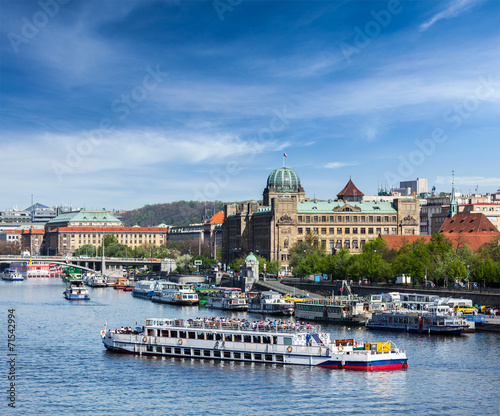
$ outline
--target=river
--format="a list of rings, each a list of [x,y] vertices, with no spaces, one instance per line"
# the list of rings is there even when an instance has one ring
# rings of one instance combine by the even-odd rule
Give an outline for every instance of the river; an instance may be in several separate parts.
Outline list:
[[[409,366],[407,370],[369,373],[306,367],[219,362],[207,360],[143,357],[110,353],[102,345],[100,333],[106,323],[111,327],[142,325],[145,317],[185,318],[220,315],[244,317],[255,321],[261,316],[244,313],[227,313],[195,307],[179,307],[157,304],[111,288],[89,288],[91,301],[71,302],[62,297],[65,285],[60,279],[30,279],[23,282],[0,281],[1,328],[0,355],[4,364],[0,370],[0,385],[3,396],[0,415],[72,415],[81,414],[104,415],[331,415],[335,414],[364,415],[410,414],[441,415],[497,415],[500,408],[500,335],[496,333],[476,333],[457,336],[435,336],[400,333],[371,332],[363,328],[349,328],[337,326],[323,326],[324,331],[331,333],[332,338],[354,338],[358,340],[391,341],[407,352]],[[8,310],[14,310],[15,330],[14,350],[8,351]],[[9,375],[13,370],[15,374],[15,408],[9,407]],[[11,358],[15,359],[14,371],[8,364]]]

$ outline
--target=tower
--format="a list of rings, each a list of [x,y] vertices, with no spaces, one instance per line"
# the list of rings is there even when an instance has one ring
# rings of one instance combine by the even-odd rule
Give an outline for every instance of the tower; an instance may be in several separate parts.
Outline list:
[[[452,171],[452,191],[450,203],[449,214],[449,218],[451,218],[458,213],[458,205],[455,196],[454,177],[454,171]]]

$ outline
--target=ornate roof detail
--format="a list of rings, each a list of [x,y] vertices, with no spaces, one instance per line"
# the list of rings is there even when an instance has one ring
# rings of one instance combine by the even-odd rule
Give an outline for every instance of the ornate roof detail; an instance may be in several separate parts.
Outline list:
[[[290,168],[282,167],[272,171],[267,180],[267,188],[276,192],[299,192],[301,187],[300,183],[300,179],[298,175],[294,170]]]
[[[345,197],[363,197],[364,195],[354,184],[350,178],[348,182],[346,185],[336,196],[340,198]]]

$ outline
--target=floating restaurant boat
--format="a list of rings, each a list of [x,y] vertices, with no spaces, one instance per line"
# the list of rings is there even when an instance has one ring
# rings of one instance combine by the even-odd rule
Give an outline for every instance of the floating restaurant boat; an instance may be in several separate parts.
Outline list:
[[[418,333],[441,334],[460,334],[469,328],[469,325],[464,317],[459,316],[447,305],[431,305],[428,310],[413,310],[401,309],[378,312],[374,313],[365,326],[369,329],[396,331],[404,331]]]
[[[22,261],[18,262],[12,262],[10,267],[15,269],[25,278],[46,278],[51,277],[51,265],[46,262],[38,262],[34,263],[26,261]]]
[[[198,295],[194,290],[192,285],[172,282],[165,282],[163,286],[162,290],[154,294],[151,299],[154,302],[179,305],[194,306],[199,304],[199,300]]]
[[[132,296],[137,297],[150,299],[159,291],[163,288],[163,284],[167,282],[163,280],[143,280],[138,282],[137,282],[132,291]]]
[[[321,321],[330,323],[348,325],[365,325],[371,316],[369,302],[358,299],[347,298],[312,300],[305,302],[296,304],[295,309],[295,316],[301,319]]]
[[[240,320],[219,318],[189,320],[152,318],[145,321],[145,326],[134,329],[106,329],[101,332],[103,345],[110,351],[144,355],[171,356],[176,357],[264,363],[300,365],[369,371],[402,369],[408,366],[406,353],[390,342],[359,342],[349,339],[330,341],[330,335],[321,331],[321,327],[316,325],[305,325],[292,322],[268,322],[252,323]]]
[[[287,301],[283,299],[280,293],[273,291],[265,291],[255,294],[250,294],[248,305],[248,311],[250,312],[263,313],[273,315],[293,315],[294,311],[294,301]]]
[[[23,275],[16,269],[14,268],[6,268],[2,274],[1,276],[2,280],[13,281],[23,281],[24,279]]]
[[[65,298],[69,300],[90,300],[90,298],[88,290],[85,286],[82,280],[71,280],[67,285],[67,287],[64,293]]]
[[[208,297],[207,302],[205,306],[208,308],[220,309],[225,310],[248,310],[248,299],[246,295],[238,288],[233,288],[219,287],[217,292],[211,293]]]

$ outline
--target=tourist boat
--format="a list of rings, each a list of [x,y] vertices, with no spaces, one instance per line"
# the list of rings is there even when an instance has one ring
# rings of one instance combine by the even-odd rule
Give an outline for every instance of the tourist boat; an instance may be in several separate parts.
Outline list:
[[[23,281],[24,279],[23,275],[16,269],[14,268],[6,268],[2,274],[1,276],[2,280],[13,281]]]
[[[165,282],[161,291],[155,293],[150,299],[154,302],[179,305],[194,306],[199,304],[199,300],[198,295],[194,290],[192,285],[188,284],[184,284],[172,282]]]
[[[294,311],[294,302],[284,300],[280,293],[273,291],[267,291],[249,295],[248,310],[250,312],[264,313],[272,315],[293,315]]]
[[[88,290],[85,286],[82,280],[72,280],[68,282],[66,290],[64,292],[64,296],[69,300],[89,300],[90,298]]]
[[[369,302],[358,299],[354,299],[347,297],[342,298],[321,299],[312,299],[295,305],[295,316],[299,319],[322,321],[330,323],[348,325],[354,326],[365,325],[371,316]]]
[[[218,292],[218,289],[211,288],[207,287],[196,287],[195,285],[194,289],[198,296],[200,306],[205,306],[208,301],[208,297],[212,294]]]
[[[106,277],[102,275],[97,273],[92,273],[88,278],[88,283],[87,281],[88,286],[95,287],[107,287],[107,284]]]
[[[330,341],[330,335],[321,331],[321,327],[317,325],[305,325],[292,322],[269,322],[251,323],[244,320],[217,318],[199,318],[194,320],[170,319],[153,319],[146,319],[143,327],[115,329],[104,329],[101,333],[103,343],[106,349],[114,352],[134,354],[249,362],[260,363],[287,364],[370,371],[403,369],[408,366],[406,352],[398,348],[391,342],[357,342],[351,339]]]
[[[46,262],[35,262],[21,261],[19,262],[12,262],[10,267],[15,269],[25,278],[47,278],[51,276],[50,271],[50,264]]]
[[[238,288],[231,288],[219,287],[217,292],[211,293],[208,298],[207,302],[205,306],[208,308],[220,309],[225,310],[248,310],[248,299],[246,295]]]
[[[401,309],[378,312],[374,313],[365,326],[369,329],[396,331],[404,331],[418,333],[441,334],[460,334],[469,328],[466,318],[460,316],[447,305],[430,305],[427,310],[413,310]]]
[[[137,297],[149,299],[154,295],[156,290],[161,290],[160,286],[159,281],[147,280],[143,280],[136,283],[132,291],[132,296]]]

